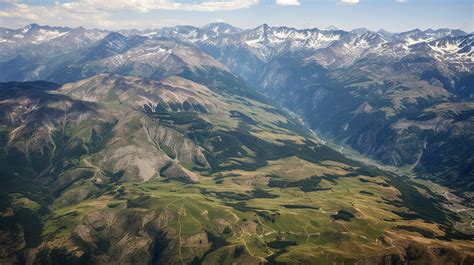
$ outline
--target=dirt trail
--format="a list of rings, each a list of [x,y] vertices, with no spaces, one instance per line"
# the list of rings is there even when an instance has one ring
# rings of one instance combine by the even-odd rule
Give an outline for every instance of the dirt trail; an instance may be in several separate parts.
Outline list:
[[[89,158],[84,158],[83,160],[85,164],[89,167],[94,169],[94,179],[98,180],[99,179],[98,176],[99,172],[101,174],[102,170],[101,169],[90,162]]]
[[[255,258],[259,259],[263,262],[267,261],[266,260],[265,258],[258,256],[254,255],[250,250],[245,240],[245,234],[249,235],[247,236],[252,236],[248,233],[243,233],[242,235],[241,233],[240,239],[241,241],[244,245],[246,249],[249,254],[250,255]]]

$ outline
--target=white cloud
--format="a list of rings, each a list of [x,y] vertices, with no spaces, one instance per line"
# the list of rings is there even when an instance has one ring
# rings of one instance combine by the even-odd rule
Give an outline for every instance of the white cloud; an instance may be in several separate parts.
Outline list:
[[[9,1],[10,7],[0,12],[0,17],[14,16],[19,13],[23,13],[27,9],[38,15],[49,15],[46,13],[35,13],[49,8],[55,11],[62,10],[68,13],[82,14],[87,13],[99,13],[125,11],[135,11],[144,13],[155,10],[177,10],[200,11],[208,11],[231,10],[246,8],[250,7],[259,3],[259,0],[206,0],[198,2],[188,3],[179,3],[172,0],[136,0],[132,1],[126,0],[114,0],[112,5],[109,1],[97,0],[80,0],[64,3],[56,2],[52,6],[38,5],[30,5],[22,3],[15,3],[15,0],[0,0],[1,1]]]
[[[299,6],[300,4],[299,0],[276,0],[276,4],[278,5],[285,6]]]
[[[168,26],[172,23],[176,24],[181,22],[176,20],[170,21],[159,19],[145,19],[138,15],[140,13],[145,13],[158,10],[176,10],[209,12],[223,10],[232,10],[246,8],[250,7],[259,3],[259,0],[207,0],[197,1],[190,3],[180,3],[173,0],[114,0],[112,5],[110,1],[96,0],[76,0],[76,1],[64,3],[56,2],[51,5],[16,3],[10,2],[6,8],[0,9],[0,25],[22,25],[30,23],[35,23],[56,25],[79,26],[113,28],[148,27],[153,26],[157,27]],[[133,12],[137,13],[137,18],[131,21],[120,18],[117,14],[127,13],[128,15],[133,14]]]
[[[405,0],[395,0],[395,2],[400,3],[405,3],[409,1]]]
[[[340,4],[351,5],[355,5],[359,3],[359,0],[340,0],[339,3]]]
[[[112,5],[110,2],[101,0],[81,0],[77,1],[61,4],[64,8],[71,9],[81,9],[90,10],[90,9],[106,11],[121,11],[134,10],[140,12],[148,12],[154,10],[179,10],[202,11],[207,11],[230,10],[245,8],[258,4],[260,0],[207,0],[199,2],[189,3],[179,3],[172,0],[136,0],[132,1],[126,0],[115,0]]]

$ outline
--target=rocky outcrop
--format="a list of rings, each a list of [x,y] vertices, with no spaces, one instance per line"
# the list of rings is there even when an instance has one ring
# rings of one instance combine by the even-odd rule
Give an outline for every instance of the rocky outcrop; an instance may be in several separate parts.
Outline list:
[[[197,165],[204,168],[209,168],[209,164],[204,156],[202,148],[197,145],[181,133],[173,129],[160,124],[160,121],[156,119],[152,120],[149,118],[144,118],[141,120],[148,136],[157,146],[166,151],[170,157],[188,165],[198,164]]]

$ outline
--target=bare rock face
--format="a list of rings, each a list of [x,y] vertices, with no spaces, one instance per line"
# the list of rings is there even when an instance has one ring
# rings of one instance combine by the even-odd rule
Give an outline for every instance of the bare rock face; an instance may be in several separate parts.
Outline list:
[[[181,133],[171,128],[162,125],[156,120],[152,120],[148,118],[143,118],[142,121],[144,128],[152,141],[163,149],[167,149],[170,153],[169,155],[178,161],[190,165],[195,163],[207,169],[209,165],[203,153],[202,148],[195,144]]]
[[[113,170],[113,172],[124,172],[124,174],[128,180],[139,180],[146,181],[158,175],[160,168],[166,164],[170,159],[163,153],[159,152],[151,146],[139,146],[129,145],[127,146],[121,146],[114,149],[111,148],[105,152],[102,160],[102,164],[110,166]]]
[[[153,177],[158,176],[160,168],[167,164],[171,160],[165,153],[161,151],[148,140],[147,135],[140,122],[141,115],[137,112],[130,112],[125,113],[113,128],[111,134],[112,136],[107,145],[102,150],[98,156],[100,166],[107,169],[114,174],[119,175],[124,175],[127,180],[134,180],[147,181]]]
[[[197,174],[190,171],[183,167],[183,165],[191,167],[197,165],[208,169],[209,165],[201,148],[195,144],[181,133],[175,130],[160,124],[159,120],[154,120],[133,114],[130,117],[124,118],[115,126],[115,131],[114,136],[107,147],[103,151],[101,157],[101,163],[106,168],[110,168],[113,173],[121,172],[130,180],[138,180],[147,181],[153,177],[157,177],[166,172],[165,177],[180,178],[184,178],[188,179],[192,182],[197,182]],[[134,124],[133,127],[129,124]]]

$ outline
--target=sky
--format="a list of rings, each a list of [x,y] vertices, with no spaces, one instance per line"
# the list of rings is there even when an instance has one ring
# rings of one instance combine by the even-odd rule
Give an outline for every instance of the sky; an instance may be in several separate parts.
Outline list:
[[[243,28],[253,28],[265,23],[274,26],[288,26],[298,28],[325,28],[331,26],[347,30],[363,27],[373,30],[383,29],[394,32],[399,32],[413,29],[444,28],[462,29],[468,32],[474,32],[474,0],[69,0],[65,1],[49,0],[0,0],[0,27],[9,28],[19,28],[32,23],[43,25],[95,28],[101,28],[113,30],[134,28],[138,29],[157,28],[179,25],[189,25],[200,26],[215,22],[225,22]]]

